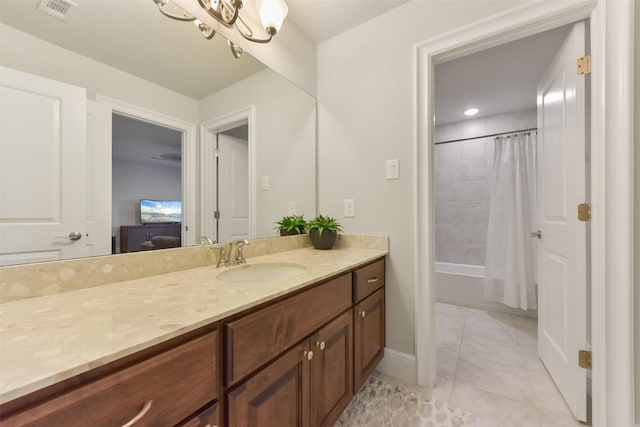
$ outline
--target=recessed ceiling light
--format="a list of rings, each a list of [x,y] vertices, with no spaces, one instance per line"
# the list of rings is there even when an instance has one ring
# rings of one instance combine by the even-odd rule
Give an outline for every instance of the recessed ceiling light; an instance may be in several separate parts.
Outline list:
[[[476,115],[479,111],[479,109],[474,107],[473,108],[469,108],[464,111],[464,114],[467,116],[471,116]]]

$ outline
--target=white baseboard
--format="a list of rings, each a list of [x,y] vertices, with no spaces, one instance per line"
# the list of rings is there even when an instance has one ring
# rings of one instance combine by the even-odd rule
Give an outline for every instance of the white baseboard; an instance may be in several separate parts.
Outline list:
[[[376,369],[385,374],[411,384],[416,384],[417,376],[417,370],[416,357],[413,355],[405,354],[389,348],[385,348],[383,360],[381,360]]]

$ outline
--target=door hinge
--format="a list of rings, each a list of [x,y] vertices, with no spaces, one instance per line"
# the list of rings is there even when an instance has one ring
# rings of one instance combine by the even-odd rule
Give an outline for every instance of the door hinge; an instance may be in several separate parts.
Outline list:
[[[220,217],[220,212],[221,211],[217,210],[215,211],[214,212],[214,219],[219,219]]]
[[[586,203],[582,203],[578,205],[578,220],[583,222],[590,221],[591,217],[591,208],[590,204]]]
[[[591,370],[592,368],[592,352],[587,350],[579,350],[578,360],[578,364],[580,368]]]
[[[591,59],[590,55],[586,55],[577,59],[577,74],[579,75],[583,75],[591,73]]]

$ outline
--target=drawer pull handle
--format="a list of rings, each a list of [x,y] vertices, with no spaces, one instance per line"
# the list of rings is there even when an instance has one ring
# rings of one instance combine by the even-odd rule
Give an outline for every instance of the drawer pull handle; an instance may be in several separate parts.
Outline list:
[[[309,350],[305,350],[304,352],[304,356],[306,356],[306,357],[309,361],[312,360],[313,356],[313,351]]]
[[[143,417],[146,415],[146,414],[150,409],[153,403],[153,400],[148,400],[143,406],[139,413],[133,418],[122,426],[123,427],[130,427],[132,426]]]
[[[359,316],[363,318],[366,316],[366,311],[362,310],[364,311],[361,311],[357,314],[361,315]]]
[[[324,350],[326,345],[325,341],[319,341],[318,340],[317,345],[320,349],[320,350]]]
[[[367,279],[367,283],[375,283],[379,281],[379,279],[376,275],[376,277],[369,278]]]

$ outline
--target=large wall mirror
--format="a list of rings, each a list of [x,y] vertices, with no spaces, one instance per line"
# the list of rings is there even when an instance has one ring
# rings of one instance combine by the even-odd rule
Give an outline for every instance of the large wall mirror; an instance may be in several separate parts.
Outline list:
[[[202,235],[218,241],[275,236],[274,221],[292,213],[314,216],[316,208],[316,99],[246,53],[236,60],[223,37],[206,40],[192,23],[172,21],[161,15],[152,0],[81,0],[65,14],[39,9],[40,0],[1,0],[0,9],[1,119],[12,126],[4,126],[0,146],[0,266],[198,244]],[[82,105],[83,121],[56,122],[57,118],[73,115],[75,105]],[[85,194],[71,209],[65,208],[69,194]],[[83,151],[64,144],[75,139]],[[75,216],[79,226],[64,223]],[[48,138],[52,142],[44,147],[37,145]],[[45,239],[45,246],[30,243]]]

